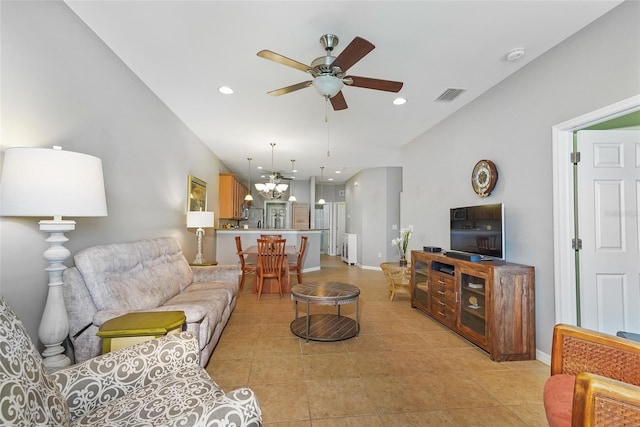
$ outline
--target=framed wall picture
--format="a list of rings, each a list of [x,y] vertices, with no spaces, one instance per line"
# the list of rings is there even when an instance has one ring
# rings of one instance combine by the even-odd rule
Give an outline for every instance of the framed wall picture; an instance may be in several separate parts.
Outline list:
[[[190,174],[188,180],[188,202],[187,211],[207,211],[207,183],[203,180],[196,177]]]

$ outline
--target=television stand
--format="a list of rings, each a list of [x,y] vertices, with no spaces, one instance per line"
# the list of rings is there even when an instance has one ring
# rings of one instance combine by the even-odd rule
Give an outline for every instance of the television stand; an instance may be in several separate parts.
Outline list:
[[[474,262],[449,256],[451,252],[446,255],[413,250],[411,254],[411,305],[489,353],[491,360],[499,361],[534,360],[536,355],[535,336],[535,304],[534,267],[496,260],[481,262]]]

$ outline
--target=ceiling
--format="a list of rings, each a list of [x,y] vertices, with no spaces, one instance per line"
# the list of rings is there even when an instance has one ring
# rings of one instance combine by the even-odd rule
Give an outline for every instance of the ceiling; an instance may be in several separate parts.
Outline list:
[[[292,158],[296,160],[296,180],[320,175],[320,166],[324,166],[324,178],[343,182],[362,169],[402,165],[401,147],[556,45],[622,2],[618,1],[328,1],[80,1],[64,1],[179,118],[243,181],[247,180],[249,165],[246,157],[252,157],[252,181],[259,179],[258,165],[270,172],[272,155],[270,143],[274,142],[274,170],[290,174]],[[349,109],[334,112],[314,87],[275,97],[266,92],[311,79],[306,73],[256,56],[257,51],[268,49],[305,64],[325,54],[319,38],[330,32],[341,39],[333,54],[337,56],[357,35],[370,41],[377,47],[349,70],[348,74],[405,82],[399,94],[346,86],[342,89]],[[454,101],[434,101],[448,88],[466,89]],[[525,56],[514,62],[506,61],[506,53],[517,46],[525,49]],[[236,91],[231,95],[222,95],[217,88],[227,85]],[[391,104],[398,95],[408,99],[401,107]]]

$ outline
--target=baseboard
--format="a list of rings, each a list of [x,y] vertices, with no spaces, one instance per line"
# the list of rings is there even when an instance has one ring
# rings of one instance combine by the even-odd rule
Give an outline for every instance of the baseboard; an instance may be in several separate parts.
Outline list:
[[[536,358],[537,360],[550,366],[551,359],[550,355],[543,352],[539,350],[536,350]]]

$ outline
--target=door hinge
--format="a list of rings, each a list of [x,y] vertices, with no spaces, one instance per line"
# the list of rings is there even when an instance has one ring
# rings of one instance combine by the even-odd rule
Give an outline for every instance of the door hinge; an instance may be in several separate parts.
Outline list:
[[[573,238],[572,241],[572,249],[577,250],[582,250],[582,240],[580,239]]]
[[[577,152],[572,152],[570,155],[570,159],[572,164],[576,164],[580,162],[581,158],[581,153],[576,151]]]

